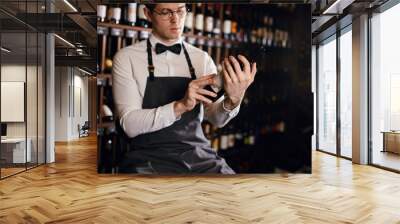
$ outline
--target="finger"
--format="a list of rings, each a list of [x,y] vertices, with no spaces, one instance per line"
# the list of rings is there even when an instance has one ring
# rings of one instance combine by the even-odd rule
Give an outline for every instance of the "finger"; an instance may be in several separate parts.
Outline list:
[[[203,96],[199,94],[194,94],[194,98],[199,101],[210,104],[211,102],[212,104],[212,101],[204,96]]]
[[[213,85],[215,81],[214,78],[208,78],[210,79],[206,79],[200,80],[200,79],[192,81],[196,86],[201,88],[202,87],[206,86],[207,85]]]
[[[197,92],[197,94],[206,95],[213,97],[216,97],[217,95],[217,94],[211,91],[203,89],[199,89],[195,92]]]
[[[225,67],[228,73],[230,78],[231,78],[232,82],[238,82],[238,80],[234,71],[228,59],[224,59],[224,61]]]
[[[213,74],[204,75],[197,79],[195,80],[201,80],[213,78],[213,77],[217,75],[215,73]]]
[[[243,71],[246,73],[244,74],[249,74],[250,72],[250,64],[248,60],[243,56],[242,55],[238,55],[238,59],[242,62],[244,66]]]
[[[244,78],[243,72],[238,61],[233,56],[229,56],[229,58],[231,62],[232,65],[233,63],[234,70],[237,77],[239,81],[244,81],[245,77]]]
[[[229,76],[228,72],[226,70],[224,63],[222,63],[222,67],[223,77],[226,83],[231,83],[232,81],[230,77]]]
[[[251,77],[249,77],[253,80],[257,71],[256,63],[253,63],[252,66],[251,71],[250,75],[251,73]]]

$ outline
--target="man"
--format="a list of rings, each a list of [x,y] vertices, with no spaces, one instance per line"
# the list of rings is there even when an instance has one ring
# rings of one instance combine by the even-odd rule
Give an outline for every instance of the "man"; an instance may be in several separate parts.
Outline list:
[[[114,58],[113,73],[113,91],[115,104],[122,129],[131,139],[133,150],[126,154],[120,166],[120,172],[154,173],[158,174],[175,173],[183,174],[192,173],[214,173],[231,174],[235,173],[227,164],[211,147],[202,130],[201,125],[204,115],[212,124],[222,127],[238,114],[241,101],[249,85],[253,82],[256,71],[255,63],[251,65],[246,58],[242,56],[225,58],[223,64],[222,78],[225,95],[213,103],[208,97],[216,97],[215,93],[205,89],[206,85],[221,86],[218,82],[217,69],[210,56],[205,52],[183,41],[182,34],[187,9],[184,3],[161,3],[157,4],[147,4],[144,13],[152,24],[152,34],[149,39],[120,50]],[[239,61],[244,65],[242,69]]]

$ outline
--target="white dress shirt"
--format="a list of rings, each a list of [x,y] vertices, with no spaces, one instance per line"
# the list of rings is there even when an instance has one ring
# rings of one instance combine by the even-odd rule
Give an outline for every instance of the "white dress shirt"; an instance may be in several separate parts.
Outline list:
[[[124,48],[117,52],[113,60],[112,82],[113,88],[113,96],[116,108],[117,115],[120,119],[120,123],[122,128],[129,137],[134,137],[141,134],[153,132],[169,126],[181,118],[176,117],[173,106],[174,102],[151,109],[143,109],[142,106],[148,75],[147,39],[140,42]],[[155,46],[157,42],[163,43],[152,34],[150,40],[152,47],[152,51],[153,65],[155,66],[154,77],[191,77],[186,59],[184,55],[183,48],[179,55],[169,51],[156,55],[155,50]],[[197,77],[210,74],[217,74],[217,69],[211,57],[205,52],[184,41],[181,37],[177,42],[169,45],[183,42],[187,50]],[[201,116],[217,126],[222,127],[238,114],[240,105],[232,110],[227,110],[223,105],[223,96],[215,102],[206,108],[201,104]]]

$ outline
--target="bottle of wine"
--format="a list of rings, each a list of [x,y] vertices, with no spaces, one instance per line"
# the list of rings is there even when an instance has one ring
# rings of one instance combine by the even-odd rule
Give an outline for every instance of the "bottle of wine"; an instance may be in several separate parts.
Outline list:
[[[127,24],[134,27],[137,21],[136,10],[137,12],[137,3],[128,3],[127,7],[125,9],[125,13],[126,17],[125,20]],[[125,46],[128,46],[134,43],[138,36],[138,32],[134,30],[131,30],[127,29],[126,31],[125,38],[126,36],[125,42]]]
[[[219,141],[219,130],[216,126],[212,126],[211,143],[211,147],[216,151],[217,151],[221,148],[218,147],[220,146]]]
[[[243,139],[243,143],[244,147],[247,147],[249,144],[249,129],[248,122],[244,122],[244,126]]]
[[[118,4],[116,7],[112,7],[111,10],[111,20],[110,22],[115,24],[119,24],[121,17],[121,6],[120,8]]]
[[[123,30],[119,28],[111,28],[111,30],[110,35],[108,39],[107,52],[105,64],[105,69],[107,73],[110,73],[112,69],[112,60],[117,51],[122,47],[122,42]],[[111,15],[111,22],[115,24],[119,24],[121,16],[121,9],[118,4],[117,6],[113,7],[112,6]]]
[[[220,149],[223,150],[227,150],[229,147],[229,135],[227,129],[228,128],[223,128],[222,133],[221,132],[219,143],[220,141]]]
[[[257,15],[254,11],[253,13],[249,15],[249,19],[250,17],[251,21],[253,21],[251,26],[250,29],[251,34],[250,35],[250,43],[255,44],[257,41],[257,22],[256,24],[257,19]]]
[[[234,15],[231,15],[231,31],[230,38],[233,42],[234,41],[236,40],[236,36],[238,27],[237,28],[238,24],[238,23]],[[234,9],[232,5],[231,11],[232,9],[232,12],[230,13],[232,13]]]
[[[111,20],[113,12],[113,7],[112,9],[113,5],[110,4],[107,11],[106,21],[111,23]]]
[[[102,113],[103,116],[102,119],[103,122],[112,121],[114,120],[113,112],[114,106],[112,92],[112,87],[109,85],[103,86],[104,90]]]
[[[187,13],[184,25],[184,33],[191,33],[193,30],[193,13],[190,9]]]
[[[258,12],[257,15],[256,19],[257,29],[257,39],[256,43],[260,45],[262,44],[263,33],[264,31],[262,12]]]
[[[137,21],[137,3],[128,3],[126,7],[124,8],[125,10],[125,17],[126,25],[133,26],[135,26]]]
[[[98,26],[97,29],[97,73],[104,72],[105,68],[105,50],[107,41],[108,29],[107,27]],[[100,22],[104,22],[106,17],[107,11],[107,6],[105,5],[97,5],[97,21]]]
[[[205,136],[207,139],[211,140],[212,136],[211,129],[211,125],[208,121],[204,121],[202,124],[202,128]]]
[[[228,4],[230,5],[226,5],[226,8],[224,12],[223,32],[224,38],[225,39],[224,46],[223,57],[228,57],[231,46],[230,40],[231,38],[232,20],[231,13],[232,5]]]
[[[194,33],[194,27],[193,29],[194,23],[194,17],[192,9],[192,5],[190,4],[186,7],[190,7],[188,12],[186,16],[186,19],[184,25],[184,33],[190,35]],[[186,41],[190,44],[195,45],[196,41],[196,38],[192,37],[193,36],[188,36],[186,39]]]
[[[207,50],[209,54],[212,54],[212,47],[214,46],[214,42],[212,38],[213,37],[214,21],[215,14],[214,11],[214,5],[212,4],[208,4],[206,8],[206,10],[205,17],[206,15],[205,24],[205,36],[209,37],[208,38],[206,42]]]
[[[228,149],[233,149],[235,146],[235,131],[233,125],[230,125],[228,128]]]
[[[268,42],[268,23],[269,19],[268,15],[265,15],[263,19],[263,25],[262,40],[262,45],[266,46]]]
[[[202,48],[205,42],[203,38],[201,38],[203,34],[204,26],[204,17],[202,3],[197,3],[196,7],[195,28],[194,33],[198,36],[196,45],[200,48]]]
[[[232,6],[230,5],[226,5],[226,8],[224,12],[224,16],[223,29],[224,39],[229,40],[230,38],[232,25],[231,14],[231,10]]]
[[[285,31],[284,33],[282,46],[285,48],[288,48],[289,46],[289,35],[288,31]]]
[[[107,6],[105,5],[97,5],[97,21],[100,22],[105,22],[107,11]]]
[[[243,131],[240,124],[236,124],[235,129],[235,147],[239,149],[241,149],[243,145]]]
[[[221,27],[222,23],[220,18],[219,15],[221,8],[221,3],[220,5],[219,3],[215,5],[214,16],[213,37],[217,39],[216,40],[214,44],[215,46],[211,55],[215,62],[216,62],[218,71],[221,71],[222,69],[220,62],[221,62],[221,55],[222,41],[220,40],[221,36]]]
[[[149,23],[144,13],[145,4],[140,4],[138,8],[138,13],[137,26],[145,28],[149,28]],[[149,32],[146,30],[142,30],[144,31],[140,31],[139,36],[139,41],[147,39],[149,36]]]
[[[206,11],[205,15],[206,17],[205,22],[205,35],[209,37],[211,37],[213,33],[214,25],[214,19],[215,15],[214,10],[214,5],[212,4],[208,4],[206,8]]]
[[[252,124],[248,125],[247,137],[247,141],[246,142],[249,147],[253,146],[254,144],[255,146],[255,137],[256,125],[253,123],[256,121],[253,121]]]

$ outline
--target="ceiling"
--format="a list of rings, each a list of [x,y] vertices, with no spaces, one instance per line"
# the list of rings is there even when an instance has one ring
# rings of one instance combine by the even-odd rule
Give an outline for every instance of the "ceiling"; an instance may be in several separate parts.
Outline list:
[[[310,0],[313,7],[312,36],[314,44],[318,43],[323,40],[335,33],[339,30],[352,23],[353,17],[357,17],[361,14],[374,10],[389,1],[387,0],[330,0],[326,1],[322,0]],[[321,4],[321,2],[326,2],[325,4]]]
[[[36,55],[37,47],[34,43],[30,43],[34,35],[29,33],[40,33],[49,32],[54,33],[76,46],[73,50],[69,44],[56,37],[55,42],[56,64],[61,63],[65,64],[69,59],[66,57],[57,57],[60,56],[68,56],[73,57],[77,67],[81,61],[86,65],[91,64],[91,69],[95,72],[96,58],[96,49],[97,45],[96,40],[96,5],[102,1],[90,0],[0,0],[0,29],[2,32],[2,45],[13,51],[6,55],[10,58],[19,58],[24,59],[25,55],[32,56]],[[81,55],[75,49],[81,49]],[[74,59],[82,56],[82,60]],[[40,45],[39,48],[44,46]]]

